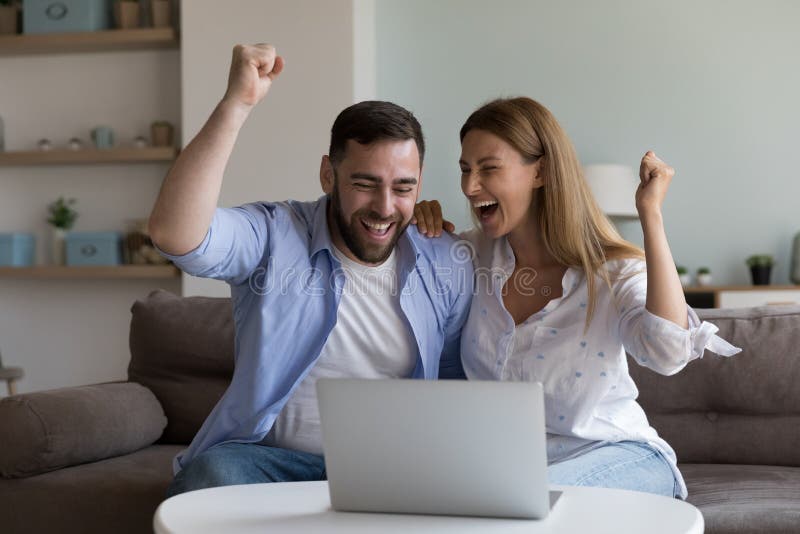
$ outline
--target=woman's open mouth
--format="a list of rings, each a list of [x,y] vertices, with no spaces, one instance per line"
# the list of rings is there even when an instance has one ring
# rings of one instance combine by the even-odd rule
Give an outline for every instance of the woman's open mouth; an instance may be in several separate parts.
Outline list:
[[[490,200],[486,201],[482,201],[473,203],[472,205],[479,219],[483,220],[488,218],[497,211],[499,205],[497,201]]]

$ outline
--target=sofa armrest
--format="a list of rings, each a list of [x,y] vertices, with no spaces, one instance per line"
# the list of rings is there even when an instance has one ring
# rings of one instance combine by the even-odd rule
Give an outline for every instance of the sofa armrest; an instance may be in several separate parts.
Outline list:
[[[131,382],[119,382],[60,389],[12,396],[0,399],[0,428],[3,436],[0,442],[0,478],[22,478],[74,465],[126,454],[148,446],[160,437],[166,425],[166,418],[159,402],[150,390],[139,384]]]

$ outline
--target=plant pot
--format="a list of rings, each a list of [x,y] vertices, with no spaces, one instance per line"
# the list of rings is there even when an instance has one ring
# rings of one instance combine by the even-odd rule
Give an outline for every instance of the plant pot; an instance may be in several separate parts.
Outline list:
[[[168,124],[155,124],[151,126],[152,146],[173,146],[173,135],[174,131],[172,125]]]
[[[16,6],[12,5],[10,6],[0,6],[0,34],[14,34],[18,33],[18,18]]]
[[[691,284],[691,275],[687,274],[679,274],[679,278],[680,282],[683,287],[689,287]]]
[[[55,265],[65,265],[66,259],[65,239],[67,230],[61,228],[53,227],[51,235],[51,245],[52,263]]]
[[[712,278],[711,274],[707,273],[701,273],[703,274],[698,274],[696,278],[698,287],[699,286],[710,286],[712,282]]]
[[[140,6],[138,2],[126,1],[117,1],[114,5],[114,15],[117,28],[124,29],[140,28]]]
[[[754,285],[770,285],[771,266],[754,266],[750,268],[753,284]]]
[[[151,0],[151,18],[153,27],[169,27],[171,24],[171,6],[169,0]]]

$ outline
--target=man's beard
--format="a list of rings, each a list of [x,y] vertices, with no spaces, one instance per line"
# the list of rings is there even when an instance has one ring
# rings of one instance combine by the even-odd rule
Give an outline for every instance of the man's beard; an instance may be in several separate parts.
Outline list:
[[[349,222],[345,219],[341,205],[341,200],[338,193],[338,184],[335,184],[331,196],[331,206],[335,223],[344,242],[350,251],[362,262],[376,264],[384,262],[391,254],[398,240],[408,225],[410,221],[403,224],[400,217],[384,219],[374,212],[367,210],[359,210],[352,215]],[[369,243],[359,234],[357,226],[362,226],[361,219],[378,223],[396,223],[390,231],[394,231],[394,235],[387,245],[377,245]]]

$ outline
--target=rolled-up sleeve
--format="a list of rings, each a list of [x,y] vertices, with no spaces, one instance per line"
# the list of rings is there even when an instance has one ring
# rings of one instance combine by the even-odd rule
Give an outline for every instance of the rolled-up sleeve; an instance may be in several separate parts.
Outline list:
[[[269,236],[276,223],[278,211],[274,205],[263,203],[253,203],[231,208],[217,208],[203,241],[193,250],[183,255],[171,255],[155,247],[161,255],[170,260],[183,271],[194,276],[223,280],[234,285],[244,282],[257,267],[268,258]]]
[[[716,335],[718,328],[711,323],[700,320],[693,309],[687,305],[688,328],[684,328],[670,321],[652,313],[646,309],[647,283],[646,266],[643,261],[633,261],[627,260],[620,269],[610,270],[614,299],[619,315],[619,333],[626,351],[640,364],[664,375],[671,375],[677,373],[691,361],[702,357],[706,349],[723,356],[731,356],[742,351]]]

